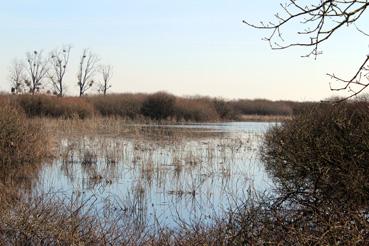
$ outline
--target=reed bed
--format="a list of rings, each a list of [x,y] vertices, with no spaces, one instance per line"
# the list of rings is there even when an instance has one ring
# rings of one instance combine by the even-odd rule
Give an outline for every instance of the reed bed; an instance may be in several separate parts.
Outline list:
[[[4,108],[17,117],[14,122],[3,116],[4,129],[11,129],[13,123],[42,126],[30,138],[46,134],[47,140],[38,137],[35,145],[44,151],[52,146],[53,158],[50,162],[45,154],[34,162],[6,162],[0,166],[3,176],[0,182],[0,242],[5,245],[206,245],[318,245],[366,245],[369,239],[369,216],[367,206],[367,168],[368,108],[366,103],[349,102],[338,107],[325,104],[303,109],[284,123],[275,125],[265,136],[251,132],[221,133],[204,128],[197,129],[172,127],[157,125],[153,127],[116,117],[93,117],[82,120],[78,117],[67,119],[34,118],[30,120],[12,106]],[[261,184],[265,184],[265,180],[251,174],[264,171],[264,166],[268,172],[268,179],[272,188],[269,193]],[[264,139],[261,155],[267,165],[260,165],[258,150],[262,139]],[[162,210],[152,198],[156,196],[160,198]],[[19,131],[7,131],[18,136]],[[4,151],[10,142],[4,141]],[[24,143],[25,139],[14,137]]]
[[[153,127],[128,123],[122,119],[111,118],[71,119],[65,120],[57,119],[34,118],[32,122],[44,125],[44,131],[54,139],[53,149],[55,161],[47,165],[43,165],[34,182],[29,188],[29,193],[24,193],[18,181],[16,187],[2,186],[17,199],[11,200],[8,194],[1,213],[2,221],[0,226],[1,238],[7,244],[21,244],[29,241],[35,244],[44,244],[53,243],[58,245],[71,244],[107,244],[144,245],[171,244],[182,241],[177,238],[181,229],[188,231],[191,223],[205,228],[216,222],[210,217],[203,217],[199,204],[207,200],[210,209],[214,205],[211,199],[214,195],[206,184],[223,180],[220,184],[220,193],[231,196],[229,188],[231,176],[238,171],[232,168],[233,163],[243,157],[243,152],[256,148],[257,135],[251,135],[243,140],[238,137],[219,138],[222,134],[200,130],[169,128],[159,126]],[[159,191],[161,197],[166,197],[173,217],[167,225],[168,218],[149,202],[150,197]],[[63,173],[66,181],[76,186],[72,189],[63,186],[54,186],[52,177],[61,178],[52,175],[54,171]],[[114,195],[111,191],[123,179],[131,179],[130,185],[125,188],[129,191]],[[179,212],[189,205],[188,218]],[[196,214],[191,208],[197,209]]]
[[[226,100],[221,98],[199,97],[180,97],[164,92],[159,92],[151,94],[144,94],[140,93],[134,94],[127,93],[123,94],[114,94],[102,96],[95,95],[83,97],[59,97],[48,95],[30,95],[26,94],[22,95],[0,95],[0,100],[7,100],[24,111],[28,117],[32,118],[37,117],[60,118],[66,119],[77,118],[83,119],[95,117],[115,117],[138,122],[150,120],[160,122],[164,121],[171,122],[206,122],[229,121],[240,120],[241,116],[245,115],[266,116],[289,116],[298,111],[301,106],[307,104],[296,102],[263,100],[259,99],[255,100]]]

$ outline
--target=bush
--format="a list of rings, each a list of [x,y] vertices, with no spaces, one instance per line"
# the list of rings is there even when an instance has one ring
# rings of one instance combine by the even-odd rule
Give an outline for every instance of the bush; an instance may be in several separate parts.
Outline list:
[[[47,154],[47,141],[46,137],[42,132],[41,126],[34,123],[29,122],[24,114],[20,112],[16,108],[12,107],[7,104],[1,104],[0,111],[0,166],[3,171],[7,172],[9,167],[15,167],[26,164],[34,164],[42,160]]]
[[[213,99],[213,103],[217,113],[221,119],[235,119],[236,117],[236,115],[233,109],[229,103],[221,99]]]
[[[219,120],[219,116],[217,112],[213,103],[209,100],[205,98],[177,98],[175,106],[175,116],[178,121],[189,121],[202,122],[215,121]]]
[[[63,98],[51,96],[43,95],[22,95],[15,98],[16,102],[24,111],[28,117],[42,117],[65,118],[72,118],[77,117],[83,119],[91,117],[94,113],[94,109],[92,105],[87,102],[84,98],[71,97],[67,97]]]
[[[144,100],[141,111],[144,116],[149,117],[152,119],[159,120],[166,119],[174,115],[174,107],[176,99],[173,95],[163,92],[160,92],[150,95]]]
[[[251,115],[291,115],[292,111],[292,107],[288,103],[280,101],[272,101],[261,99],[258,99],[254,100],[239,100],[231,102],[231,104],[233,108],[238,114]]]
[[[146,96],[142,94],[112,94],[114,95],[98,96],[94,96],[88,97],[89,102],[93,105],[95,109],[100,115],[105,116],[112,116],[116,117],[117,116],[125,118],[135,119],[140,117],[141,113],[141,108],[144,100]]]
[[[320,104],[304,109],[302,113],[294,116],[291,120],[273,128],[266,135],[262,154],[267,170],[276,180],[281,192],[292,197],[300,204],[308,204],[316,206],[321,206],[326,203],[348,208],[353,207],[358,208],[368,205],[369,199],[369,110],[367,102],[347,102],[336,105]]]
[[[53,117],[72,118],[77,117],[81,119],[91,118],[94,115],[95,111],[94,107],[84,98],[74,97],[68,97],[62,98],[59,97],[55,98],[57,101],[57,106],[56,110],[60,109],[59,110],[59,114]]]

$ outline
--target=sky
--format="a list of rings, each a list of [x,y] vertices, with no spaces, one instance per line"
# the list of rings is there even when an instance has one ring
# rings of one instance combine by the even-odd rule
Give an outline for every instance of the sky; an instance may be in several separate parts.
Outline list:
[[[280,51],[271,50],[268,44],[261,39],[269,33],[248,27],[241,20],[247,20],[254,23],[267,20],[273,20],[273,14],[280,10],[279,1],[273,0],[256,1],[244,0],[156,0],[103,0],[73,0],[54,1],[42,0],[0,0],[1,5],[0,12],[0,90],[9,91],[8,73],[10,64],[15,58],[24,59],[27,51],[42,50],[46,53],[65,44],[72,44],[71,59],[66,77],[67,94],[74,95],[78,93],[76,75],[80,57],[84,48],[90,49],[101,58],[101,63],[112,65],[114,69],[111,92],[140,92],[149,93],[159,91],[166,91],[180,96],[197,95],[220,97],[227,99],[248,98],[265,98],[275,100],[321,100],[332,95],[329,86],[330,79],[327,73],[334,73],[344,77],[352,74],[369,52],[369,38],[350,28],[344,28],[322,46],[324,53],[316,59],[300,57],[308,52],[305,48],[299,48]],[[361,29],[369,31],[369,10],[359,23]],[[291,25],[289,30],[292,36],[298,29],[300,25]]]

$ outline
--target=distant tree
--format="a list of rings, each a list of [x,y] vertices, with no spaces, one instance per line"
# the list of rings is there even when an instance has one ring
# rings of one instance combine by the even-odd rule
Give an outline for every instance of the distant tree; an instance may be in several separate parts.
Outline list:
[[[26,53],[27,61],[25,67],[25,86],[27,86],[31,94],[34,94],[40,91],[42,88],[43,81],[47,76],[49,69],[49,60],[43,58],[42,51],[36,51],[30,52]]]
[[[94,78],[98,65],[99,60],[98,56],[94,54],[90,51],[88,49],[84,49],[82,56],[81,55],[79,70],[77,76],[78,81],[77,84],[79,87],[79,95],[82,96],[94,85]]]
[[[233,117],[235,115],[232,108],[231,109],[230,103],[225,101],[225,100],[218,98],[214,99],[212,101],[216,110],[216,111],[221,119],[229,119]]]
[[[51,60],[50,58],[51,67],[48,76],[52,84],[53,88],[53,93],[61,97],[62,96],[64,95],[64,86],[63,82],[66,72],[69,61],[71,46],[69,45],[61,48],[62,49],[57,49],[51,52]]]
[[[11,86],[11,93],[16,94],[23,93],[25,88],[24,79],[25,81],[25,68],[24,63],[18,60],[14,60],[10,67],[9,75],[9,79]]]
[[[106,95],[108,90],[113,86],[110,84],[110,80],[111,80],[113,74],[113,70],[112,66],[108,65],[104,65],[99,68],[101,69],[99,69],[103,79],[102,82],[100,82],[98,90],[98,92],[104,94],[102,95]]]
[[[256,25],[248,22],[244,20],[243,22],[254,28],[270,30],[271,34],[263,39],[268,41],[272,49],[284,49],[297,46],[309,47],[312,49],[304,56],[312,56],[316,57],[321,54],[320,45],[331,37],[339,30],[347,26],[354,25],[358,31],[364,35],[369,36],[369,34],[357,27],[356,23],[363,15],[369,7],[369,0],[364,0],[360,1],[356,0],[321,0],[309,1],[289,0],[282,4],[282,12],[275,15],[275,21],[263,22]],[[369,86],[369,54],[367,54],[358,68],[352,77],[348,79],[343,79],[333,74],[329,74],[330,77],[343,84],[343,86],[331,87],[331,91],[341,91],[348,90],[350,95],[342,100],[344,100],[355,96]],[[296,21],[301,26],[301,30],[297,32],[298,37],[297,41],[287,42],[282,35],[283,28]]]

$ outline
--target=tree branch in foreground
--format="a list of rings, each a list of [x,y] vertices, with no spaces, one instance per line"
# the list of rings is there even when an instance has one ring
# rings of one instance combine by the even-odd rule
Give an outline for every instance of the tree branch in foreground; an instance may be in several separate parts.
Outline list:
[[[317,56],[322,53],[319,49],[320,45],[327,40],[342,27],[354,24],[357,30],[364,35],[368,36],[368,34],[357,26],[355,22],[360,19],[369,6],[369,0],[321,0],[316,3],[308,3],[312,1],[290,0],[281,5],[282,9],[282,13],[275,14],[275,21],[265,23],[255,24],[250,23],[244,20],[244,23],[254,28],[270,30],[271,34],[263,39],[268,41],[272,49],[285,49],[297,46],[310,48],[308,53],[303,57]],[[331,86],[331,91],[338,91],[349,90],[350,94],[344,100],[351,98],[357,95],[369,86],[368,64],[369,56],[367,56],[365,60],[351,79],[346,80],[330,74],[330,77],[346,84],[343,86],[334,88]],[[282,29],[289,24],[297,23],[302,27],[297,33],[298,41],[286,42],[282,35]],[[362,81],[367,79],[367,83]],[[355,84],[355,89],[352,88]]]

